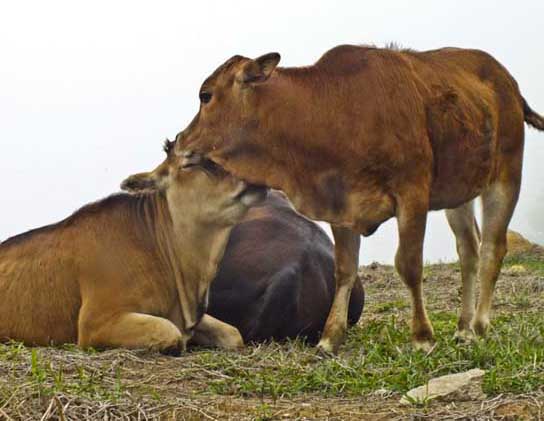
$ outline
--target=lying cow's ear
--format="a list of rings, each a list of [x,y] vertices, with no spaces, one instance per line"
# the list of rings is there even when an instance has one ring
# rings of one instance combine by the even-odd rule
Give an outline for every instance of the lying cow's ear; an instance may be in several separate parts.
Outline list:
[[[152,173],[138,173],[140,174],[131,175],[121,183],[121,189],[128,192],[133,193],[141,193],[146,192],[153,191],[157,189],[156,179]]]
[[[262,82],[268,79],[271,74],[278,64],[281,58],[279,53],[274,52],[266,54],[248,62],[244,67],[243,72],[243,77],[242,79],[244,83],[258,82]]]

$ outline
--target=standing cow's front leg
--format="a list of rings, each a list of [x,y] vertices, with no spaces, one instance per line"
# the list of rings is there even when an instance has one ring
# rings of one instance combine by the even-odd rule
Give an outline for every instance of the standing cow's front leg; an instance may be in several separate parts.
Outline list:
[[[343,341],[347,330],[347,321],[348,307],[352,289],[357,279],[358,262],[360,243],[360,235],[346,228],[331,226],[335,242],[335,274],[336,288],[334,298],[321,339],[317,348],[326,353],[336,353],[339,347]]]
[[[399,241],[397,252],[395,258],[395,266],[401,278],[408,288],[410,292],[412,303],[412,341],[415,348],[429,351],[433,344],[433,330],[425,308],[422,290],[423,246],[428,208],[428,202],[420,195],[412,195],[408,194],[397,198],[397,217]]]

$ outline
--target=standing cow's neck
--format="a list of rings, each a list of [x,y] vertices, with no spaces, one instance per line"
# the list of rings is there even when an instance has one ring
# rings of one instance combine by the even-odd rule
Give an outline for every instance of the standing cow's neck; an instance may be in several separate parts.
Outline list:
[[[349,184],[355,177],[350,178],[345,175],[357,172],[361,162],[354,159],[358,150],[352,141],[341,141],[336,135],[346,130],[350,122],[338,115],[339,97],[346,87],[309,67],[298,69],[280,69],[265,82],[255,87],[255,93],[258,97],[258,105],[247,125],[240,130],[241,136],[235,132],[231,136],[234,141],[228,142],[223,149],[220,144],[209,156],[236,176],[256,184],[262,184],[285,191],[298,211],[314,219],[320,219],[339,224],[346,222],[352,226],[357,215],[350,210]]]

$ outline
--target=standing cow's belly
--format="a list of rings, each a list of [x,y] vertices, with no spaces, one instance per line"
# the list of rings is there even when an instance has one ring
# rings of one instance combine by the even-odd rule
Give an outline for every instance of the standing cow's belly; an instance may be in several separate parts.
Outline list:
[[[311,181],[306,184],[298,186],[291,191],[286,192],[297,211],[312,219],[325,221],[335,226],[345,227],[366,236],[371,234],[385,221],[394,216],[394,200],[381,183],[370,176],[366,177],[362,176],[350,177],[346,172],[338,171],[324,173],[313,177]]]

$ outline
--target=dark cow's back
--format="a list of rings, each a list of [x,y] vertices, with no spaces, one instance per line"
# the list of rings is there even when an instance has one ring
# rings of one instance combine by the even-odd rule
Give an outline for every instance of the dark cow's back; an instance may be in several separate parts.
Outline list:
[[[244,220],[233,229],[224,257],[210,291],[209,314],[238,328],[246,342],[270,339],[280,340],[304,335],[309,341],[317,341],[325,323],[335,292],[334,269],[334,252],[332,242],[318,225],[295,212],[283,194],[279,192],[271,192],[267,200],[260,206],[252,208]],[[364,291],[361,283],[357,282],[352,292],[349,310],[349,324],[355,324],[361,315],[364,303]]]

